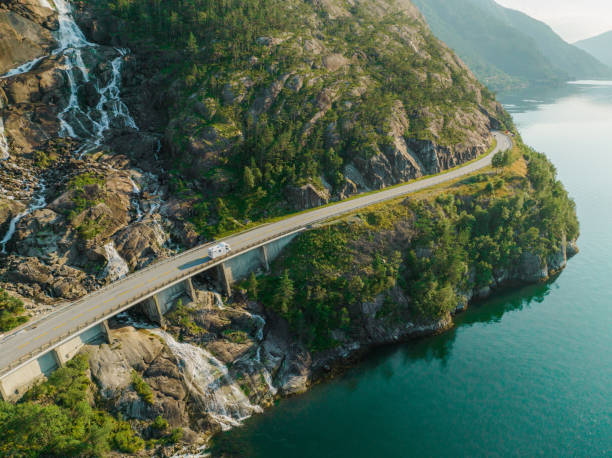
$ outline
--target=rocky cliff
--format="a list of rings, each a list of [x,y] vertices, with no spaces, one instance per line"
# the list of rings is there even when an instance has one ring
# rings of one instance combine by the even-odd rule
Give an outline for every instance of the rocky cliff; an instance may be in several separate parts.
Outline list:
[[[237,3],[235,11],[222,11],[202,0],[194,8],[214,8],[202,30],[192,29],[196,41],[186,51],[181,41],[163,40],[158,29],[143,35],[143,24],[102,1],[73,6],[63,0],[50,3],[44,1],[2,2],[0,33],[11,52],[2,53],[0,88],[0,222],[1,246],[0,285],[30,301],[33,313],[49,304],[78,297],[126,273],[224,231],[239,229],[262,219],[445,170],[476,157],[490,147],[491,132],[507,115],[449,48],[433,38],[421,16],[409,2],[364,1],[350,5],[339,2],[281,2],[274,6],[274,21]],[[232,60],[222,58],[232,45],[225,22],[231,20],[249,25],[238,38],[243,45]],[[178,22],[189,20],[180,8]],[[287,22],[279,18],[285,13],[293,19]],[[179,8],[171,1],[164,8]]]
[[[297,1],[264,3],[254,0],[251,8],[237,1],[226,10],[206,0],[196,2],[191,13],[170,1],[158,12],[140,3],[110,13],[106,1],[97,1],[93,10],[82,10],[81,22],[90,35],[101,42],[130,47],[135,58],[124,82],[134,105],[154,110],[164,125],[164,153],[174,189],[192,204],[184,215],[200,234],[212,234],[246,226],[252,221],[292,210],[311,207],[366,190],[376,189],[454,167],[486,151],[491,143],[490,129],[499,127],[507,115],[465,66],[446,46],[434,38],[417,9],[408,1],[309,2]],[[170,37],[164,27],[169,17],[174,17],[176,34]],[[142,21],[132,19],[137,11],[148,14]],[[199,28],[189,26],[194,15],[200,18]],[[129,87],[133,83],[146,94],[144,98]]]
[[[239,424],[243,419],[272,405],[275,398],[305,392],[313,383],[332,376],[366,354],[371,348],[446,331],[453,326],[453,317],[471,304],[505,288],[546,281],[561,272],[570,257],[576,254],[577,223],[572,203],[563,194],[550,165],[543,156],[526,149],[503,174],[492,171],[419,194],[401,202],[370,208],[299,236],[273,264],[270,272],[260,272],[238,286],[232,298],[221,298],[203,276],[196,283],[196,300],[178,299],[162,330],[140,322],[133,330],[134,317],[121,317],[111,323],[113,344],[88,349],[92,378],[112,413],[121,413],[146,435],[151,422],[165,411],[171,426],[185,428],[186,448],[194,450],[214,434]],[[130,373],[135,369],[152,389],[152,402],[146,403],[135,391]],[[554,218],[544,217],[552,193],[566,202],[558,203]]]

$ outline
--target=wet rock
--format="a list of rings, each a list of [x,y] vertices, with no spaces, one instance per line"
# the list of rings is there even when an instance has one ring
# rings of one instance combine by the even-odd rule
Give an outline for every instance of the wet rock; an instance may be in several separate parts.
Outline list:
[[[8,228],[10,221],[25,209],[25,205],[17,201],[9,199],[4,198],[0,198],[0,233],[5,234]]]
[[[56,47],[56,43],[52,35],[52,31],[49,27],[54,26],[55,14],[52,10],[39,6],[35,3],[8,1],[10,10],[0,10],[0,49],[0,74],[4,74],[11,69],[44,55],[49,54],[52,49]]]
[[[159,259],[163,251],[163,246],[165,234],[161,232],[161,228],[154,223],[150,222],[141,222],[129,226],[124,229],[118,231],[113,237],[116,248],[122,257],[128,264],[132,271],[144,267],[154,260]]]

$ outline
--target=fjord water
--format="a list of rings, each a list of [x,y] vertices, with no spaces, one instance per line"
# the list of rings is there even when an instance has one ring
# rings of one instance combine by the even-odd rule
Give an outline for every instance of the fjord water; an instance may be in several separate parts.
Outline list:
[[[568,268],[552,283],[515,290],[476,306],[456,319],[457,327],[447,334],[378,351],[344,376],[318,386],[305,395],[279,402],[277,406],[248,420],[244,426],[224,434],[218,441],[219,448],[236,456],[271,457],[439,457],[474,456],[612,456],[612,86],[574,85],[553,91],[503,96],[526,142],[549,156],[576,202],[581,223],[580,254],[570,262]]]

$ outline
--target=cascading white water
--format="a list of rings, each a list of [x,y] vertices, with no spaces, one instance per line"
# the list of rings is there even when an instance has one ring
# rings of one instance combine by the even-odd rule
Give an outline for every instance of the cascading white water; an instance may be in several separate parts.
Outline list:
[[[67,0],[54,0],[54,7],[46,0],[40,0],[40,6],[57,10],[59,27],[55,35],[59,46],[53,51],[53,55],[63,54],[64,60],[64,68],[69,88],[68,104],[58,115],[60,123],[59,136],[79,138],[84,142],[78,151],[81,155],[101,145],[104,138],[104,133],[110,128],[112,120],[119,119],[127,128],[138,129],[127,107],[120,98],[121,65],[127,50],[118,50],[118,56],[110,62],[111,68],[110,77],[103,86],[97,80],[94,85],[100,95],[96,107],[81,108],[78,96],[79,82],[90,82],[90,74],[83,58],[83,50],[98,46],[88,41],[72,17],[71,6]],[[4,253],[7,244],[15,233],[17,223],[23,218],[37,209],[43,208],[46,204],[44,196],[45,187],[42,181],[27,210],[17,216],[10,222],[9,229],[0,243]],[[47,56],[42,56],[9,71],[0,78],[9,78],[29,71],[39,62]],[[7,160],[10,156],[9,148],[2,117],[0,115],[0,160]],[[121,266],[121,271],[128,268]]]
[[[137,184],[133,180],[130,176],[130,182],[132,186],[132,193],[135,196],[131,200],[132,205],[137,213],[136,221],[141,221],[144,216],[141,207],[139,198],[141,191]]]
[[[224,305],[223,300],[221,296],[218,292],[213,291],[213,294],[215,298],[215,304],[218,308],[222,310],[225,308]]]
[[[97,46],[87,41],[83,33],[73,19],[71,8],[68,2],[64,0],[56,0],[60,26],[57,36],[60,45],[56,52],[63,52],[65,57],[65,71],[67,76],[70,94],[67,105],[58,116],[60,120],[60,136],[78,138],[82,139],[84,143],[77,151],[80,157],[86,153],[93,150],[101,145],[104,139],[104,134],[111,126],[111,122],[116,119],[121,121],[124,126],[137,130],[136,124],[131,116],[127,107],[120,97],[121,65],[128,50],[116,49],[119,55],[111,61],[111,74],[107,83],[102,85],[96,80],[95,87],[99,96],[98,102],[95,107],[81,108],[78,97],[79,80],[86,82],[90,81],[89,72],[83,60],[82,49]]]
[[[20,66],[10,70],[6,73],[0,77],[0,78],[7,78],[21,74],[29,72],[36,64],[48,56],[40,56],[30,61],[25,63]]]
[[[72,10],[68,1],[64,0],[54,0],[54,2],[58,16],[59,28],[56,37],[60,45],[58,49],[54,53],[58,53],[68,48],[79,48],[89,46],[95,46],[95,44],[89,42],[72,17]]]
[[[169,334],[156,328],[153,332],[163,338],[170,349],[177,358],[182,375],[190,391],[202,409],[218,422],[222,429],[226,430],[239,425],[244,420],[253,414],[262,411],[261,407],[252,404],[231,377],[226,366],[203,348],[178,342]]]
[[[129,267],[126,261],[120,256],[112,242],[110,242],[104,246],[105,251],[107,260],[107,264],[105,270],[105,276],[111,279],[111,281],[115,281],[124,277],[129,273]]]
[[[2,118],[0,115],[0,161],[6,160],[10,157],[9,154],[9,148],[7,139],[4,132],[4,123]]]
[[[251,313],[251,315],[258,323],[259,324],[257,332],[256,337],[260,343],[264,338],[264,333],[263,333],[266,323],[265,319],[261,316],[253,313]]]
[[[26,210],[15,217],[10,221],[8,231],[0,242],[2,253],[6,253],[6,245],[12,238],[16,230],[17,223],[26,216],[37,210],[46,207],[46,201],[45,196],[46,188],[45,183],[41,180],[39,183],[39,187],[37,191],[34,195],[30,204]]]

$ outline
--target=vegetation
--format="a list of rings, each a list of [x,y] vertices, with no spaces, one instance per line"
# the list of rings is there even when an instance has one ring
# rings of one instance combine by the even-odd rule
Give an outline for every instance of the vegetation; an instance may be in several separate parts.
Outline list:
[[[140,398],[149,404],[153,404],[154,400],[153,392],[151,388],[134,369],[132,372],[132,385],[137,394],[141,397]]]
[[[490,0],[455,0],[451,3],[445,0],[413,0],[425,16],[436,36],[451,46],[470,67],[481,80],[494,90],[501,91],[533,84],[552,84],[573,79],[579,79],[609,76],[610,70],[590,55],[578,48],[567,43],[546,25],[520,12],[507,9]]]
[[[343,1],[337,4],[348,13],[332,20],[324,5],[294,0],[195,0],[187,4],[179,0],[160,2],[148,0],[90,0],[97,9],[97,17],[109,16],[117,35],[134,49],[155,49],[154,54],[166,56],[164,74],[169,82],[182,81],[183,85],[173,84],[175,101],[168,114],[171,120],[168,131],[172,148],[169,168],[171,191],[192,203],[190,218],[198,232],[210,237],[244,227],[250,222],[281,215],[293,209],[286,189],[311,184],[321,190],[325,180],[336,194],[348,183],[344,174],[345,165],[358,161],[366,161],[391,147],[391,120],[401,111],[410,120],[403,126],[405,138],[433,141],[454,148],[474,126],[456,120],[484,109],[497,117],[493,95],[452,59],[418,16],[394,7],[385,12],[366,4],[351,7]],[[324,58],[329,53],[340,57],[340,68],[326,66]]]
[[[102,456],[113,450],[126,453],[133,453],[143,448],[145,442],[133,432],[129,424],[93,407],[91,403],[90,382],[86,375],[88,368],[87,355],[78,355],[65,366],[54,372],[47,381],[30,390],[19,403],[15,404],[0,401],[0,455],[5,456],[51,457],[82,456]]]
[[[359,212],[360,223],[353,218],[302,234],[289,246],[285,255],[274,263],[273,273],[248,280],[246,287],[250,292],[256,282],[259,299],[287,320],[298,335],[315,351],[335,346],[330,331],[336,329],[359,333],[362,328],[360,304],[382,298],[384,303],[378,318],[429,321],[441,318],[456,308],[462,291],[488,286],[502,269],[513,270],[524,252],[534,253],[544,261],[559,251],[564,235],[570,240],[577,238],[579,230],[573,202],[557,179],[554,166],[542,155],[525,146],[517,139],[517,146],[511,154],[500,155],[499,173],[484,173],[464,179],[458,184],[433,193],[429,191],[417,198],[371,208]],[[410,301],[396,300],[390,292],[397,286]]]
[[[99,234],[104,231],[107,222],[103,216],[96,218],[92,217],[84,218],[79,218],[85,211],[104,201],[105,195],[105,181],[103,177],[91,172],[86,172],[71,179],[66,188],[71,191],[72,207],[67,216],[74,225],[78,223],[77,228],[80,237],[85,240],[89,240],[94,238]]]
[[[0,288],[0,332],[8,331],[28,321],[28,317],[25,314],[24,305],[22,301],[9,295],[5,290]]]

